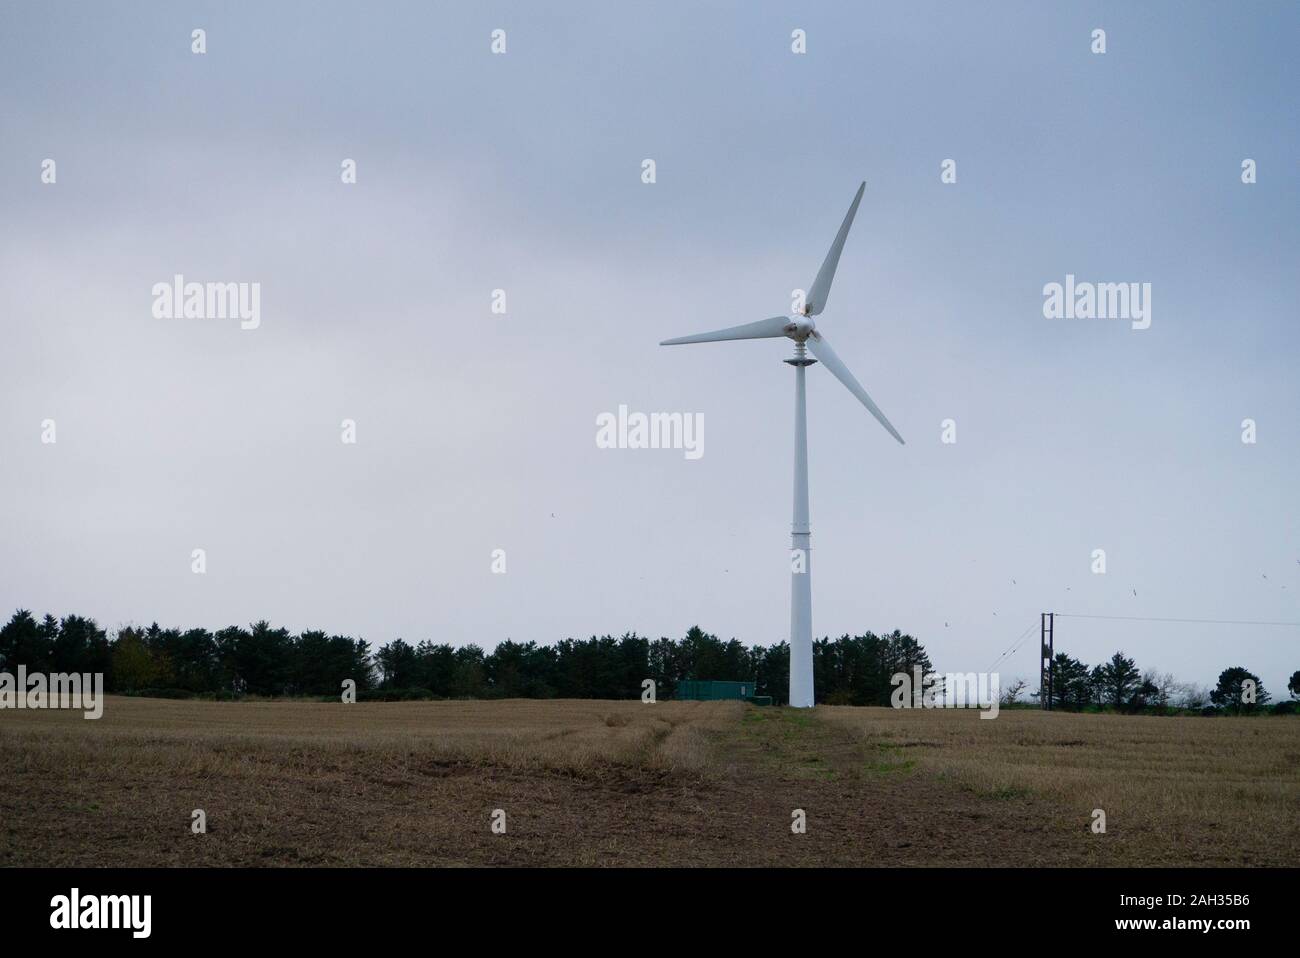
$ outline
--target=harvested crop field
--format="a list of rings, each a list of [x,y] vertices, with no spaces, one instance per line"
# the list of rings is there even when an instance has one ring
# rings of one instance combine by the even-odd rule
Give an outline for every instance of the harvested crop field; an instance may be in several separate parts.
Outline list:
[[[974,712],[822,707],[810,712],[719,702],[494,701],[331,704],[286,701],[227,703],[108,698],[102,720],[86,722],[78,712],[0,711],[0,750],[7,767],[0,790],[0,865],[753,865],[1284,865],[1300,858],[1300,722],[1287,718],[1168,718],[1006,711],[990,722]],[[791,833],[793,810],[806,813],[806,833]],[[1091,829],[1096,807],[1106,812],[1106,834]],[[205,812],[206,834],[190,830],[195,809]],[[491,829],[497,809],[504,813],[504,835]]]

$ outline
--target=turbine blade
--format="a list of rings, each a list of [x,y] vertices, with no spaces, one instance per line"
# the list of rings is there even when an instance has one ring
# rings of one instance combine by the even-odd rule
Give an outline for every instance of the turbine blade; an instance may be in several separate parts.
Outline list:
[[[806,342],[808,348],[818,360],[822,362],[828,370],[848,388],[878,421],[900,444],[904,444],[904,440],[838,356],[825,338],[815,329]]]
[[[837,235],[817,275],[806,300],[810,315],[819,315],[825,307],[841,253],[864,191],[865,180],[860,186],[844,219]]]
[[[722,341],[779,337],[783,335],[784,327],[791,322],[788,317],[778,316],[751,323],[703,333],[669,339],[661,342],[660,345],[672,345]]]

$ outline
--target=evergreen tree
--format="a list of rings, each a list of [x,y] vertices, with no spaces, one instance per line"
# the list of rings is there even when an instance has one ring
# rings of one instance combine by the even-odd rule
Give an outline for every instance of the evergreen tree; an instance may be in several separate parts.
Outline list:
[[[1104,700],[1118,708],[1124,708],[1140,684],[1140,673],[1133,659],[1124,656],[1122,651],[1114,654],[1110,660],[1099,668],[1098,678]]]
[[[1233,714],[1256,712],[1270,700],[1269,693],[1265,690],[1259,677],[1242,667],[1232,667],[1221,672],[1216,687],[1210,692],[1210,699],[1217,706]],[[1246,701],[1248,691],[1252,686],[1247,683],[1253,683],[1253,701]]]
[[[1063,652],[1057,652],[1052,661],[1052,685],[1049,691],[1052,697],[1052,707],[1077,710],[1084,708],[1092,701],[1095,675],[1085,664]]]
[[[47,628],[43,630],[29,611],[20,609],[15,612],[8,623],[0,631],[0,669],[16,674],[18,665],[25,665],[29,672],[47,672],[53,659],[54,641]],[[51,618],[47,616],[45,621],[50,622]]]

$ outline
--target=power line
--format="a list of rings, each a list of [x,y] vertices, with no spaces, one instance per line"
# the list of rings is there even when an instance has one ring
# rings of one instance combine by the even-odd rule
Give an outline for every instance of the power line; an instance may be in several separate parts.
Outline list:
[[[993,668],[1016,651],[1024,642],[1038,625],[1032,623],[1013,643],[1009,648],[990,665],[986,672],[992,672]]]
[[[1214,619],[1104,615],[1056,612],[1055,615],[1062,617],[1107,620],[1145,621],[1156,622],[1282,627],[1291,627],[1300,628],[1300,622]],[[1031,624],[989,667],[986,671],[990,672],[1022,647],[1024,643],[1039,625]]]
[[[995,665],[1014,651],[1032,629],[1031,625],[1015,639],[1009,647],[995,660],[994,665]]]
[[[1055,615],[1063,617],[1097,619],[1206,624],[1243,625],[1287,627],[1295,627],[1300,628],[1300,622],[1265,621],[1255,620],[1235,620],[1157,617],[1104,615],[1080,614],[1056,612]]]

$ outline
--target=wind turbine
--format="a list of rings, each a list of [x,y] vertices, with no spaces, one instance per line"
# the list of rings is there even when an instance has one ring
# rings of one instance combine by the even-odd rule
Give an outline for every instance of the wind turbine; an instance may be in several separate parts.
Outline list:
[[[795,406],[794,481],[791,565],[790,681],[789,704],[795,707],[813,707],[814,701],[812,658],[810,532],[809,523],[805,369],[820,360],[901,445],[904,440],[833,349],[811,319],[825,308],[835,271],[866,185],[862,182],[798,315],[779,316],[728,328],[665,340],[660,346],[736,340],[787,337],[795,342],[795,357],[783,361],[795,368]]]

